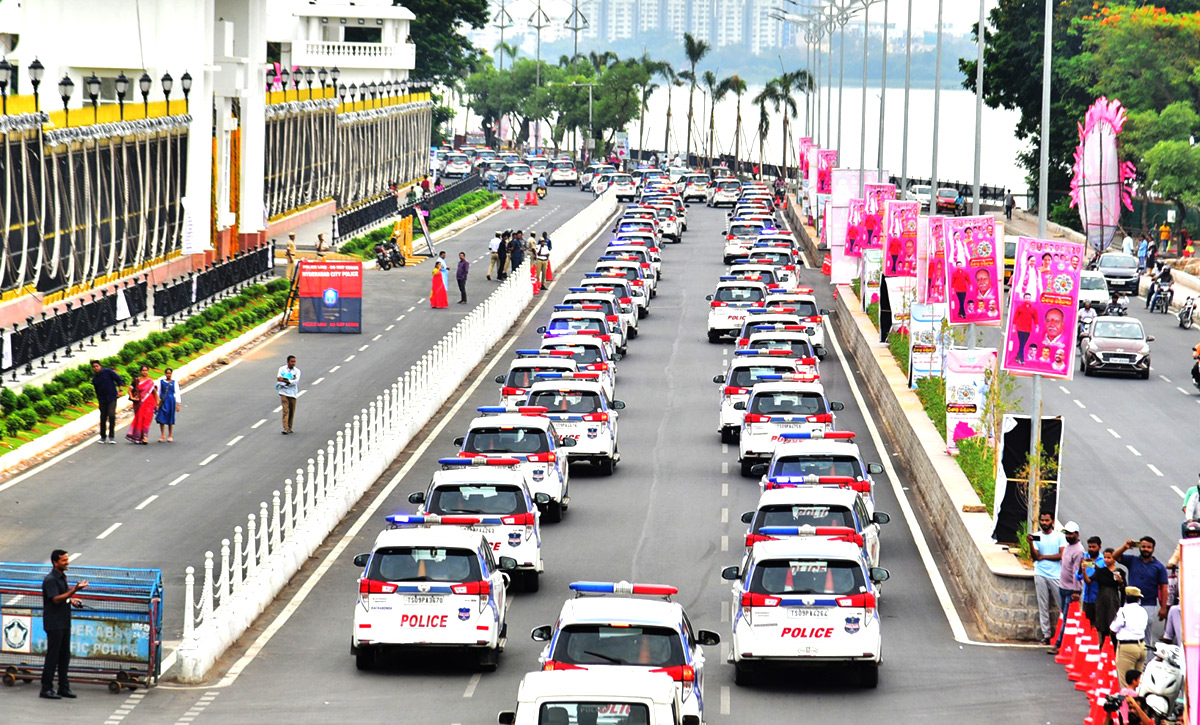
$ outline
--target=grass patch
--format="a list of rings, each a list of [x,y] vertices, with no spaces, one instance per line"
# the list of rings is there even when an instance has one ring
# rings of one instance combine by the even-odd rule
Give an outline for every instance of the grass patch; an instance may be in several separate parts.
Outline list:
[[[901,367],[901,371],[907,375],[909,370],[909,334],[894,332],[889,334],[888,341],[888,345],[891,353]]]
[[[500,195],[485,189],[477,189],[432,210],[426,223],[431,233],[443,228],[490,205],[499,199]],[[394,223],[388,223],[361,236],[355,237],[339,246],[337,251],[342,254],[354,256],[364,260],[374,259],[374,246],[385,242],[390,238]]]
[[[995,492],[995,468],[996,464],[994,450],[985,437],[979,436],[960,440],[956,443],[960,452],[955,459],[981,500],[990,515],[992,515]]]
[[[947,432],[946,425],[945,392],[944,378],[939,377],[928,377],[919,379],[917,383],[916,393],[922,404],[927,415],[936,427],[943,441],[946,437]]]
[[[876,301],[868,304],[866,312],[870,320],[876,331],[879,331],[879,305]]]

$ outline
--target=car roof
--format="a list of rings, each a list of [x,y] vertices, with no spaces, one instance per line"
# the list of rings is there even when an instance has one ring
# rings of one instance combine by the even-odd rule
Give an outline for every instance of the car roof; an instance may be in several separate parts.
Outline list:
[[[722,281],[717,284],[717,289],[728,288],[739,288],[752,287],[761,288],[765,291],[767,286],[763,283],[758,281],[746,279],[736,280]]]
[[[611,622],[656,625],[678,629],[682,619],[683,610],[680,604],[659,599],[640,597],[598,596],[583,596],[567,600],[563,605],[559,621],[561,625],[584,623],[607,623]]]
[[[548,390],[558,391],[565,390],[575,390],[595,393],[606,399],[604,387],[596,380],[560,379],[558,380],[546,380],[533,383],[529,391],[531,395],[536,392]]]
[[[788,537],[783,539],[762,541],[754,544],[751,554],[755,562],[773,559],[785,559],[793,557],[823,557],[833,559],[863,562],[865,554],[861,546],[854,543],[815,537]]]
[[[784,505],[788,504],[799,505],[832,505],[837,504],[852,506],[860,496],[857,492],[849,489],[838,488],[823,486],[806,486],[781,487],[765,491],[760,495],[756,509],[771,505]]]
[[[860,452],[856,443],[852,440],[807,439],[809,440],[789,440],[781,441],[776,444],[775,457],[787,456],[816,455],[845,455],[860,458]]]
[[[605,702],[625,703],[638,699],[645,699],[657,704],[668,705],[674,703],[676,696],[676,684],[668,674],[640,668],[599,667],[590,669],[574,670],[536,671],[525,674],[519,688],[518,701],[524,703],[533,703],[541,699],[561,697],[575,699],[588,699],[597,698]]]
[[[543,349],[551,345],[576,346],[588,346],[597,347],[603,349],[602,343],[596,336],[580,335],[564,335],[550,338],[543,338],[541,348]]]
[[[574,370],[578,367],[575,360],[571,358],[559,357],[526,357],[524,358],[517,358],[510,362],[509,370],[537,367],[560,367]]]
[[[784,392],[793,393],[806,393],[824,396],[825,392],[822,384],[818,382],[807,383],[803,382],[771,381],[757,382],[752,386],[752,394]]]
[[[604,312],[599,310],[558,310],[551,313],[550,320],[559,319],[599,319],[603,320],[606,316]]]
[[[795,368],[795,358],[780,355],[766,357],[750,356],[743,358],[735,358],[730,361],[729,370],[744,367],[754,367],[771,366]]]
[[[517,470],[500,468],[493,466],[472,466],[470,467],[452,468],[435,471],[432,478],[432,487],[450,485],[479,484],[511,484],[527,489],[524,474]]]
[[[375,550],[386,547],[421,546],[429,546],[475,550],[480,547],[483,537],[479,532],[456,526],[434,526],[430,527],[405,527],[383,530],[377,535],[373,548]]]
[[[535,428],[546,431],[550,428],[551,422],[548,418],[538,415],[524,415],[516,413],[505,413],[477,417],[471,420],[468,426],[468,430],[506,426],[510,427]]]

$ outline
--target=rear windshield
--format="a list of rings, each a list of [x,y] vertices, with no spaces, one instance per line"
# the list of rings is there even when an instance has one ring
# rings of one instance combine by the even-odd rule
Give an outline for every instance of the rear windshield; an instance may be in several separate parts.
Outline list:
[[[1103,290],[1107,289],[1107,284],[1104,278],[1099,276],[1081,276],[1080,281],[1080,285],[1081,289],[1090,290]]]
[[[627,174],[614,174],[612,178],[613,183],[627,184],[632,183],[632,177]]]
[[[763,224],[733,224],[729,229],[729,234],[731,235],[744,237],[757,235],[759,231],[763,228]]]
[[[428,505],[428,512],[438,514],[459,514],[504,515],[527,513],[525,494],[518,486],[499,484],[464,484],[439,486],[431,493]]]
[[[736,181],[718,181],[716,185],[718,189],[726,191],[730,191],[731,190],[735,191],[739,188],[740,184]]]
[[[679,632],[668,627],[648,626],[613,626],[606,624],[580,624],[565,626],[559,633],[550,658],[558,662],[583,665],[638,665],[658,667],[681,665],[686,663]]]
[[[756,268],[752,270],[747,270],[743,269],[732,272],[730,273],[734,276],[750,279],[758,279],[755,281],[760,281],[765,284],[773,284],[775,281],[775,276],[772,270],[768,268],[764,265],[763,269]]]
[[[376,551],[371,558],[367,578],[378,581],[470,582],[482,580],[477,553],[466,549],[423,547],[386,547]]]
[[[551,413],[565,413],[582,414],[596,412],[602,410],[600,397],[596,392],[572,390],[567,391],[549,390],[545,390],[532,393],[529,402],[530,406],[545,407]]]
[[[838,505],[812,505],[778,504],[765,506],[759,509],[754,520],[754,531],[766,526],[784,526],[843,527],[856,528],[853,514],[849,507]]]
[[[447,163],[464,163],[468,162],[468,157],[464,154],[456,154],[452,155],[448,155],[446,159]]]
[[[801,324],[798,318],[792,313],[773,314],[758,315],[754,318],[744,323],[739,337],[747,337],[754,332],[753,327],[764,325],[774,325],[778,324],[787,325],[796,325]]]
[[[766,260],[777,265],[785,265],[792,264],[792,260],[791,255],[785,252],[752,252],[749,258],[753,260]]]
[[[543,350],[566,350],[573,353],[573,359],[580,364],[590,364],[604,362],[601,350],[598,346],[568,345],[551,345],[542,347]]]
[[[508,168],[510,173],[529,173],[530,171],[529,167],[525,165],[512,165]]]
[[[813,350],[807,340],[791,339],[782,339],[765,337],[756,339],[750,341],[749,348],[754,349],[789,350],[798,357],[813,357]]]
[[[556,367],[528,367],[524,368],[517,368],[510,370],[505,383],[505,387],[525,388],[529,388],[536,379],[535,374],[538,372],[563,372],[567,370],[566,368]]]
[[[863,473],[857,459],[853,456],[841,455],[815,455],[809,454],[802,456],[790,456],[777,459],[773,465],[770,476],[805,476],[810,475],[861,478]]]
[[[756,302],[761,301],[764,297],[762,290],[756,287],[723,287],[718,288],[714,296],[714,300],[728,302]]]
[[[784,374],[795,373],[795,368],[790,365],[762,365],[764,366],[741,367],[733,369],[730,374],[727,385],[735,387],[749,388],[759,380],[759,376],[769,374]]]
[[[579,701],[559,701],[541,704],[537,725],[586,725],[590,724],[607,725],[637,725],[651,722],[648,706],[640,703],[618,702],[607,702],[591,700],[585,702]]]
[[[564,304],[579,304],[591,306],[598,306],[602,308],[600,311],[606,315],[616,314],[616,311],[611,300],[605,299],[567,299]]]
[[[780,307],[795,310],[795,314],[801,317],[815,317],[820,315],[819,311],[815,303],[811,301],[773,301],[766,304],[768,309]]]
[[[641,279],[640,267],[634,267],[630,266],[626,267],[614,266],[608,266],[601,268],[607,271],[618,271],[625,279],[631,281]]]
[[[557,170],[574,170],[574,166],[568,162],[555,162],[552,167]]]
[[[583,331],[594,331],[602,334],[607,333],[603,321],[591,318],[558,318],[552,320],[547,328],[547,332],[564,333],[577,333]]]
[[[768,560],[760,562],[755,568],[750,587],[751,592],[766,594],[822,594],[845,595],[866,592],[865,581],[861,565],[857,561],[806,559],[794,560]]]
[[[465,438],[463,452],[476,453],[504,453],[531,454],[549,452],[549,443],[545,432],[537,428],[506,427],[483,427],[472,429]]]
[[[816,415],[826,413],[825,405],[822,396],[812,393],[784,392],[773,392],[754,395],[750,403],[748,412],[766,415]]]

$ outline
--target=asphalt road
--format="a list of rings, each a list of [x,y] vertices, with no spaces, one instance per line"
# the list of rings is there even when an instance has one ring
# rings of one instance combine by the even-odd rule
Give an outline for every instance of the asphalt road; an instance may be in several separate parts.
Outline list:
[[[726,641],[707,652],[706,697],[708,722],[762,723],[803,718],[816,722],[926,722],[932,720],[1003,723],[1078,723],[1086,712],[1084,700],[1042,648],[987,646],[956,641],[896,495],[907,481],[877,476],[877,508],[893,515],[884,533],[882,562],[892,573],[882,605],[885,662],[878,690],[860,690],[853,675],[835,670],[788,673],[751,688],[735,687],[731,665],[725,663],[730,629],[725,617],[730,590],[719,569],[739,561],[744,527],[737,518],[757,502],[757,484],[737,474],[736,449],[725,451],[716,434],[717,389],[711,380],[733,348],[708,344],[705,337],[706,301],[722,268],[719,247],[723,213],[692,205],[691,229],[682,246],[665,248],[661,291],[620,369],[617,397],[629,403],[621,421],[623,459],[614,478],[596,478],[580,467],[572,475],[572,505],[563,523],[543,528],[546,569],[539,594],[515,594],[509,620],[510,640],[497,673],[480,675],[454,658],[419,657],[366,673],[357,671],[347,646],[358,573],[351,556],[368,549],[388,513],[411,510],[406,494],[424,488],[439,456],[446,455],[478,405],[494,404],[498,392],[490,378],[506,365],[515,346],[534,346],[549,303],[565,292],[562,280],[579,279],[599,250],[585,251],[523,322],[513,346],[499,349],[477,380],[451,396],[444,424],[400,458],[363,502],[380,497],[374,511],[360,505],[227,662],[209,687],[157,689],[128,702],[89,687],[67,709],[101,719],[120,707],[126,722],[240,722],[268,720],[309,722],[489,723],[498,711],[512,706],[521,675],[536,668],[540,645],[524,636],[532,627],[553,621],[573,579],[621,579],[675,584],[695,626],[719,631]],[[893,453],[877,448],[835,348],[821,366],[829,397],[847,403],[838,424],[857,432],[867,461],[891,460]],[[26,696],[4,703],[28,719],[63,705],[41,703],[27,687]],[[802,279],[828,293],[817,272],[805,269]]]

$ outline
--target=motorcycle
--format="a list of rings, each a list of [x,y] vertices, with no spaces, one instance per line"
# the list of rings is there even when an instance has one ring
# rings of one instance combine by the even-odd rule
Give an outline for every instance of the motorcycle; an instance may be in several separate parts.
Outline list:
[[[1195,310],[1195,302],[1196,298],[1193,296],[1187,299],[1181,307],[1176,316],[1180,327],[1184,329],[1191,329],[1193,322],[1193,314]]]
[[[538,186],[536,191],[536,195],[539,200],[544,199],[547,193],[547,188],[543,186]]]
[[[374,249],[377,264],[380,269],[386,271],[391,269],[393,265],[390,256],[388,252],[383,244],[375,244]]]
[[[1172,719],[1182,715],[1178,702],[1184,679],[1182,647],[1159,642],[1155,646],[1155,658],[1145,667],[1137,692],[1149,708],[1153,717]]]
[[[1153,313],[1165,313],[1169,312],[1169,296],[1170,284],[1156,281],[1152,281],[1151,301],[1149,309]]]
[[[394,240],[390,240],[385,244],[385,248],[389,260],[392,266],[403,268],[406,264],[406,259],[399,246]]]
[[[1126,316],[1128,312],[1128,296],[1122,293],[1117,299],[1108,303],[1103,314],[1106,316]]]

